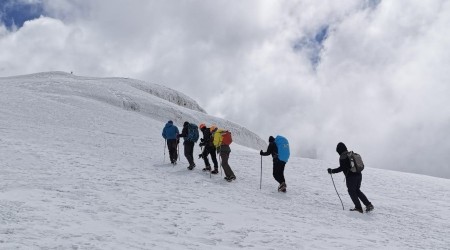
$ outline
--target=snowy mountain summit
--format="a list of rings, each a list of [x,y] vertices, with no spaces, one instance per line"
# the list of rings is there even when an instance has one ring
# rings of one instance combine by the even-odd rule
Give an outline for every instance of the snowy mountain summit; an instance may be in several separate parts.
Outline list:
[[[278,184],[273,180],[271,157],[260,158],[259,150],[267,147],[266,142],[253,132],[237,124],[209,115],[190,97],[163,86],[125,78],[104,78],[82,77],[60,72],[50,72],[21,76],[0,78],[0,249],[358,249],[450,249],[450,180],[378,169],[367,166],[363,172],[362,189],[376,208],[373,212],[361,214],[347,210],[352,207],[342,174],[332,175],[345,207],[343,211],[326,168],[336,168],[338,160],[331,162],[290,157],[285,173],[288,193],[277,193]],[[234,134],[229,161],[237,179],[229,184],[220,174],[211,176],[200,169],[204,166],[202,159],[195,159],[197,167],[189,172],[181,143],[179,149],[181,157],[176,167],[169,164],[168,153],[161,135],[162,127],[170,119],[181,129],[183,122],[204,123],[228,129]],[[194,156],[201,153],[197,143]]]

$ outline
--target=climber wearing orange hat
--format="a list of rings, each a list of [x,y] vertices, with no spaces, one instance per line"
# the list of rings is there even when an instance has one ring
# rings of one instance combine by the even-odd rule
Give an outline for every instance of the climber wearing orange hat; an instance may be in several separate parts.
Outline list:
[[[203,138],[201,139],[200,140],[200,147],[204,146],[203,152],[198,156],[204,159],[205,167],[203,171],[211,171],[211,173],[212,174],[217,174],[218,172],[218,164],[215,152],[215,148],[213,144],[213,138],[211,134],[210,128],[206,127],[207,126],[203,123],[199,125],[199,127],[203,134]],[[211,155],[211,159],[214,165],[214,169],[212,172],[211,167],[208,159],[208,155]],[[211,126],[214,127],[216,126]]]

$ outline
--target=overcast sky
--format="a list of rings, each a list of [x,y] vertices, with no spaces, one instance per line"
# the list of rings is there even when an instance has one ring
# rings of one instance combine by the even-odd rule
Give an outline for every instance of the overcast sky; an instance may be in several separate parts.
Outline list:
[[[265,139],[272,135],[282,134],[288,138],[296,155],[337,161],[336,144],[341,141],[362,155],[367,166],[413,172],[450,178],[450,73],[450,0],[398,0],[394,1],[358,0],[325,1],[317,0],[290,1],[268,0],[228,1],[224,0],[206,1],[184,0],[176,1],[124,0],[0,0],[0,76],[7,76],[58,70],[85,76],[110,76],[129,77],[161,84],[183,92],[196,100],[210,114],[220,116],[245,126]]]

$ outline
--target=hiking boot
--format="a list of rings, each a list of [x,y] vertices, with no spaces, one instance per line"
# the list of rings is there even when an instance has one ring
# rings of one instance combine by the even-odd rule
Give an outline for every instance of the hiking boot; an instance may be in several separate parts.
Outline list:
[[[193,165],[188,167],[187,166],[188,170],[193,170],[195,167],[195,165]]]
[[[287,186],[286,186],[285,182],[284,182],[280,184],[278,188],[278,191],[282,191],[283,188],[285,190]]]
[[[372,211],[374,208],[375,207],[371,204],[370,203],[367,207],[366,205],[366,212]]]
[[[356,208],[350,209],[350,211],[356,211],[362,213],[363,213],[363,209],[362,208],[358,208],[354,207]]]
[[[236,180],[236,177],[235,176],[231,176],[229,177],[224,177],[225,180],[229,182],[234,181],[232,180]]]
[[[218,174],[218,169],[213,169],[215,170],[211,171],[211,174]]]
[[[211,167],[210,166],[207,166],[203,169],[201,170],[205,172],[207,171],[211,171]]]

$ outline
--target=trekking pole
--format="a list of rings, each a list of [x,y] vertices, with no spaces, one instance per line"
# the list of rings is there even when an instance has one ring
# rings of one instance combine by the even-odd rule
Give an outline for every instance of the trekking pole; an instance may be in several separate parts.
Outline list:
[[[223,176],[222,173],[222,167],[223,169],[222,162],[222,158],[220,154],[219,153],[220,166],[221,178]]]
[[[165,138],[164,150],[164,154],[163,165],[165,163],[165,159],[166,151],[165,152],[166,149],[167,141]]]
[[[173,167],[174,168],[176,164],[176,159],[175,157],[173,164],[172,163]],[[175,142],[176,142],[176,141],[175,140]],[[178,144],[177,145],[178,147]],[[178,155],[178,152],[177,153]]]
[[[178,161],[180,161],[179,147],[179,143],[178,141],[177,147]]]
[[[333,174],[330,174],[333,184],[333,185],[340,200],[343,210],[345,210],[344,207],[343,203],[336,188],[332,175]]]
[[[217,149],[216,147],[216,152],[218,153],[219,157],[219,162],[220,168],[221,178],[222,176],[222,162],[221,151],[221,147],[220,145]]]
[[[200,146],[201,150],[201,157],[198,158],[203,158],[203,148],[204,147]]]
[[[262,183],[262,154],[261,157],[261,168],[260,181],[260,189],[261,191]]]

